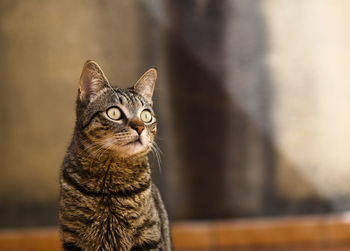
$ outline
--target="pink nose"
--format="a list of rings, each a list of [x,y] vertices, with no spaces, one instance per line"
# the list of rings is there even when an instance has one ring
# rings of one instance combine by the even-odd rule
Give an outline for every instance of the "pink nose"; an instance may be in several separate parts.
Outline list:
[[[129,122],[131,123],[129,124],[131,128],[135,130],[140,135],[144,129],[145,127],[142,121],[137,120],[133,120]]]
[[[144,129],[144,126],[142,125],[138,125],[133,128],[134,129],[138,132],[139,136],[140,135]]]

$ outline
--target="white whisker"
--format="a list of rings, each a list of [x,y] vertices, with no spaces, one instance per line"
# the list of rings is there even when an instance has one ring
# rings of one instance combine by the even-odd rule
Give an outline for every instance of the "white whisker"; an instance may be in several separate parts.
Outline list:
[[[150,145],[151,149],[152,154],[153,153],[157,160],[158,166],[159,171],[161,171],[161,158],[160,156],[162,153],[156,142],[155,141]]]

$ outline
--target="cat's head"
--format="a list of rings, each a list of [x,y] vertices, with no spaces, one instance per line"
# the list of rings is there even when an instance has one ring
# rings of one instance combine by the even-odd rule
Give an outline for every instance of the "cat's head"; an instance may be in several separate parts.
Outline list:
[[[126,158],[134,156],[141,156],[147,154],[150,150],[152,146],[156,132],[156,119],[152,107],[152,97],[157,74],[156,68],[152,68],[142,75],[140,79],[131,87],[126,89],[112,88],[100,67],[93,61],[87,61],[84,65],[80,80],[80,86],[77,101],[77,109],[76,134],[80,143],[84,148],[87,154],[96,158],[106,154],[111,155],[115,158]]]

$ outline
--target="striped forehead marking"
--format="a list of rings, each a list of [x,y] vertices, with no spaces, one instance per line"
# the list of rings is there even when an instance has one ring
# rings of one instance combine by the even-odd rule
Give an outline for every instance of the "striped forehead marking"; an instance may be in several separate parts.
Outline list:
[[[124,90],[120,89],[113,89],[113,93],[111,95],[115,97],[114,100],[119,103],[125,105],[134,105],[138,104],[141,106],[145,106],[145,104],[144,102],[138,95],[131,91],[127,89]],[[91,99],[90,103],[94,102],[96,100],[100,97],[106,94],[110,89],[109,88],[105,88],[101,90]]]
[[[134,93],[126,89],[127,90],[122,90],[118,89],[117,92],[119,100],[122,104],[127,104],[131,105],[139,103],[141,106],[144,106],[144,102]]]

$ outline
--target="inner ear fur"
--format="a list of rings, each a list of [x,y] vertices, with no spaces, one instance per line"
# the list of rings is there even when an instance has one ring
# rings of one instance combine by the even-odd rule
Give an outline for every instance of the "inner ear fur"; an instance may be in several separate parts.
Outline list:
[[[150,68],[149,70],[145,72],[135,84],[133,88],[137,93],[145,98],[148,103],[152,104],[152,98],[154,90],[155,83],[157,78],[157,69],[155,68]]]
[[[89,103],[94,96],[101,90],[107,87],[108,87],[108,80],[104,74],[100,66],[95,62],[91,60],[89,60],[84,64],[80,79],[80,84],[79,93],[80,101],[84,103]]]

